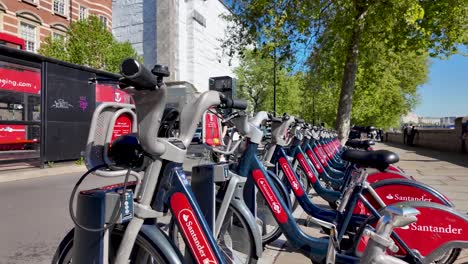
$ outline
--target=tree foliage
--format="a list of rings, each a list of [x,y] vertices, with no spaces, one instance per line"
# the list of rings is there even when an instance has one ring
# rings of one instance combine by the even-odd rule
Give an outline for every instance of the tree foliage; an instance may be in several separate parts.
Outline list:
[[[230,34],[224,43],[225,48],[239,50],[248,45],[253,45],[260,49],[266,45],[273,45],[283,57],[294,60],[296,48],[307,48],[312,59],[318,59],[324,76],[314,76],[321,82],[308,84],[326,98],[334,96],[336,126],[342,138],[346,137],[352,117],[353,122],[392,122],[398,113],[408,111],[416,102],[415,84],[419,84],[426,79],[418,74],[415,79],[405,78],[403,83],[389,76],[396,74],[402,77],[410,77],[399,71],[396,66],[414,67],[427,64],[427,53],[431,56],[449,56],[457,52],[457,47],[461,44],[468,45],[468,6],[464,0],[376,0],[312,0],[308,1],[296,0],[237,0],[232,2],[233,15],[227,17],[231,22]],[[373,109],[366,109],[390,94],[393,108],[407,107],[393,111],[392,116],[382,115],[383,110]],[[414,87],[405,89],[396,89],[398,81],[404,87]],[[428,71],[423,65],[422,75]],[[359,102],[353,101],[354,93]],[[352,108],[357,112],[352,114]],[[383,116],[380,121],[377,116]],[[340,98],[336,104],[336,97]],[[411,63],[406,61],[415,60]]]
[[[235,69],[235,73],[238,78],[238,97],[245,99],[249,102],[250,111],[256,112],[261,111],[273,111],[273,71],[274,63],[273,58],[264,55],[260,52],[256,52],[248,50],[243,53],[244,55],[239,66]],[[293,74],[289,74],[286,68],[278,66],[277,71],[277,111],[279,114],[286,112],[293,115],[301,115],[301,96],[303,85],[303,77],[301,73]]]
[[[100,21],[96,16],[89,16],[87,19],[74,22],[71,23],[70,28],[64,38],[54,38],[51,36],[47,37],[45,41],[41,46],[38,52],[43,55],[68,62],[93,68],[112,72],[116,73],[119,72],[120,63],[126,58],[130,57],[139,59],[136,52],[129,42],[118,42],[108,30]]]

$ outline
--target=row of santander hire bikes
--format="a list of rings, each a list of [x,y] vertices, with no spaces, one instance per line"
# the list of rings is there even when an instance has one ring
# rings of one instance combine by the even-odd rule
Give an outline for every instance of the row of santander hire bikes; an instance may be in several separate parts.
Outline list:
[[[126,59],[121,66],[120,87],[133,96],[135,104],[105,103],[96,108],[92,121],[86,149],[86,164],[89,170],[76,184],[70,198],[70,214],[75,226],[61,241],[51,263],[255,263],[262,258],[263,247],[284,235],[289,246],[302,253],[305,262],[324,263],[453,263],[468,244],[466,229],[468,216],[455,210],[449,199],[431,187],[416,181],[395,165],[399,159],[396,154],[385,150],[372,150],[371,141],[348,141],[345,147],[341,145],[332,132],[316,128],[291,116],[274,117],[265,112],[260,112],[251,117],[244,112],[247,106],[245,101],[229,98],[215,91],[204,92],[177,115],[179,124],[178,134],[162,137],[161,129],[173,121],[166,110],[166,87],[162,78],[170,76],[166,66],[157,65],[150,71],[134,59]],[[206,133],[214,129],[213,125],[216,118],[241,136],[234,141],[231,133],[225,144],[210,142],[211,151],[227,157],[226,161],[195,166],[189,181],[183,169],[188,147],[201,119]],[[122,183],[78,192],[79,186],[87,176],[92,175],[112,178],[125,177]],[[304,233],[292,213],[299,206],[308,218],[322,229],[321,238]],[[114,132],[119,122],[130,124],[129,133],[116,138]],[[261,125],[268,123],[271,127],[271,140],[265,145]],[[317,205],[316,197],[326,202],[329,206]],[[221,109],[229,109],[230,114],[220,116]],[[169,223],[160,220],[169,217]]]

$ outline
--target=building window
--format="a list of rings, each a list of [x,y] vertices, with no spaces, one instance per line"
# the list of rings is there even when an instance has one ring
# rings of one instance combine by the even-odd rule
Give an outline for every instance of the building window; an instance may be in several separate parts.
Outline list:
[[[107,17],[103,16],[99,16],[99,18],[102,24],[107,28],[107,24],[108,26],[107,21]]]
[[[64,39],[65,37],[66,36],[62,33],[54,32],[52,33],[52,37],[54,40],[59,39]]]
[[[67,14],[65,13],[66,7],[65,9],[66,5],[65,0],[54,0],[54,13],[65,16]]]
[[[24,0],[22,1],[36,6],[37,6],[38,0]]]
[[[86,7],[82,6],[80,6],[79,13],[79,19],[82,20],[87,18],[88,16],[88,9]]]
[[[20,22],[20,34],[22,38],[23,38],[25,42],[25,46],[27,51],[35,52],[37,47],[36,46],[37,41],[36,40],[36,26],[24,22]]]

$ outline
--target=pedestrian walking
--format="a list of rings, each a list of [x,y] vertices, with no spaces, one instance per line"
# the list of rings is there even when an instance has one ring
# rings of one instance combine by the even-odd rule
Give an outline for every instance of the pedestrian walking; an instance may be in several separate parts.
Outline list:
[[[408,137],[408,145],[410,146],[414,146],[414,139],[416,135],[418,132],[415,126],[412,126]]]
[[[404,144],[408,144],[407,141],[408,141],[409,127],[409,126],[405,124],[404,128],[403,129],[403,142]]]

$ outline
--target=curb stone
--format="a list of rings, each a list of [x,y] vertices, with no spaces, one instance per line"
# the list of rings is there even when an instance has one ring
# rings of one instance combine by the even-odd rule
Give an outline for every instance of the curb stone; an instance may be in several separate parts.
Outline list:
[[[71,173],[86,172],[86,165],[77,165],[73,163],[67,163],[65,164],[60,164],[56,166],[58,167],[40,169],[42,168],[35,168],[19,169],[0,172],[0,183],[12,182],[22,180],[32,179],[50,176],[54,176],[59,175]]]

